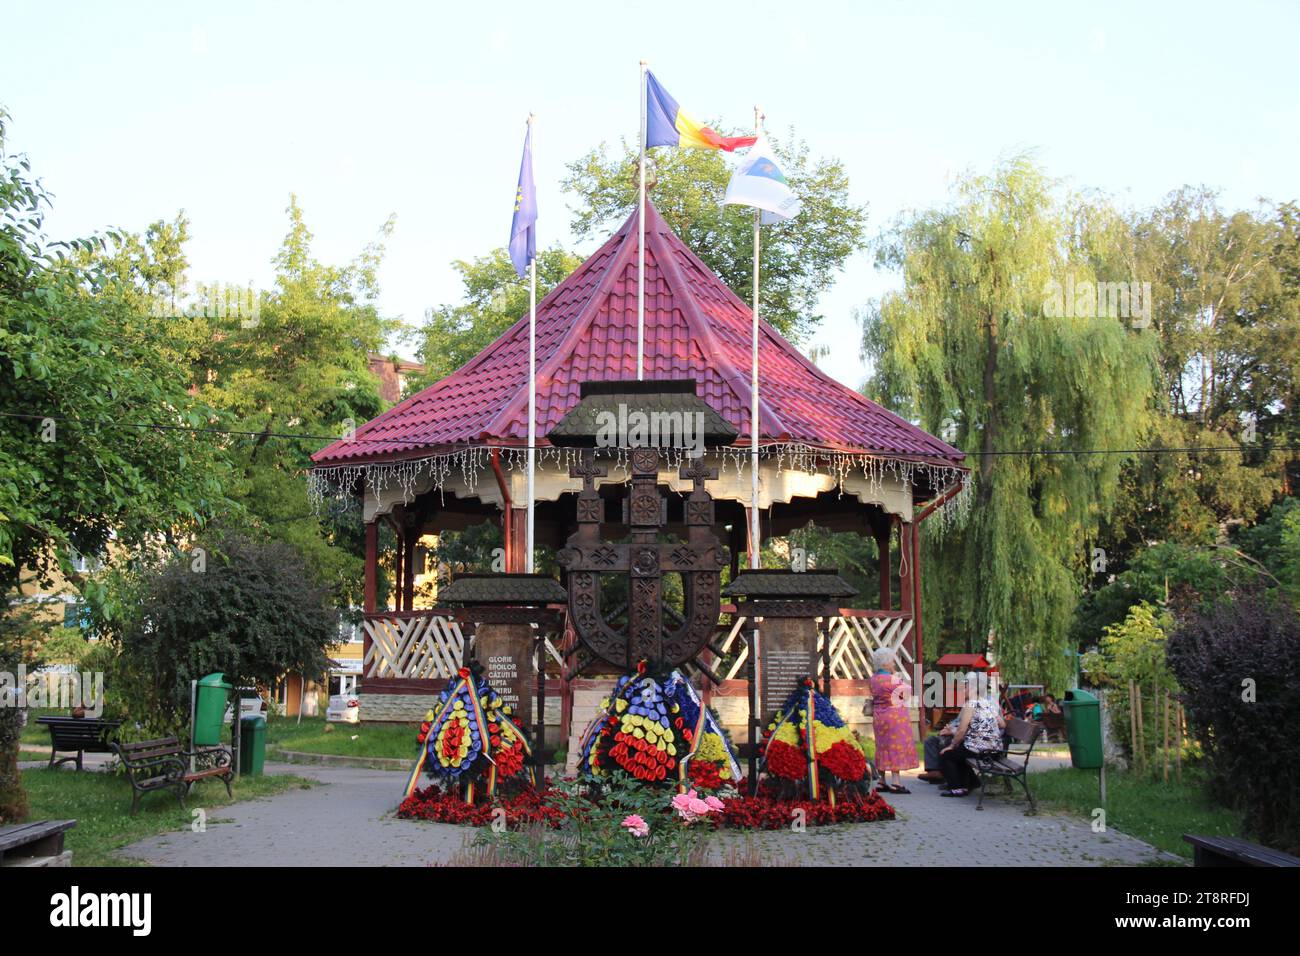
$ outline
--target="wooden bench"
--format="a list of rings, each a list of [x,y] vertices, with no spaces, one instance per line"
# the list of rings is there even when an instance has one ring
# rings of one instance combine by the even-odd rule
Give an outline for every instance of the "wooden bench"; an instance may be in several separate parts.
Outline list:
[[[184,799],[194,782],[211,777],[222,779],[231,797],[231,783],[234,775],[230,751],[224,748],[212,748],[191,752],[185,750],[177,738],[170,737],[122,745],[113,742],[112,748],[122,762],[133,790],[132,815],[136,815],[141,797],[146,793],[159,790],[171,790],[175,795],[181,808],[185,809]],[[194,761],[195,769],[191,771],[191,757]]]
[[[64,832],[76,825],[75,819],[54,821],[44,821],[0,827],[0,867],[35,866],[70,866],[70,853],[64,854]]]
[[[1004,733],[1004,745],[1001,751],[967,757],[968,767],[979,777],[980,795],[976,810],[980,810],[991,779],[1003,779],[1008,795],[1012,791],[1011,780],[1020,783],[1029,805],[1026,814],[1036,814],[1036,806],[1027,782],[1029,760],[1035,743],[1041,732],[1041,724],[1013,718],[1007,721]]]
[[[1183,839],[1194,847],[1194,865],[1198,867],[1300,867],[1300,858],[1281,851],[1256,844],[1240,838],[1184,834]]]
[[[96,718],[87,718],[42,716],[37,718],[37,722],[48,727],[51,739],[51,750],[49,769],[54,769],[66,762],[75,761],[77,770],[83,770],[83,753],[112,753],[109,738],[120,725],[121,721]],[[57,757],[60,752],[70,752],[75,756]]]

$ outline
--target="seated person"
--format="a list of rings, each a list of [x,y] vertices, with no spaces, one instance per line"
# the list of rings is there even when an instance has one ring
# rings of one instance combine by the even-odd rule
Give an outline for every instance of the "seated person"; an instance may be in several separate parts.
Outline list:
[[[1024,719],[1036,722],[1041,722],[1043,718],[1044,708],[1044,697],[1039,696],[1034,698],[1031,706],[1027,710]]]
[[[992,752],[1000,752],[1003,748],[1003,732],[1005,721],[998,705],[988,693],[987,684],[982,688],[979,674],[973,671],[967,674],[967,699],[959,715],[959,724],[949,744],[941,750],[940,756],[947,787],[940,794],[945,797],[965,797],[971,788],[973,773],[966,764],[967,757]]]
[[[937,734],[929,735],[924,742],[924,772],[918,775],[918,779],[934,784],[942,782],[944,778],[941,766],[940,754],[942,749],[948,745],[959,724],[959,718],[954,718],[938,730]]]

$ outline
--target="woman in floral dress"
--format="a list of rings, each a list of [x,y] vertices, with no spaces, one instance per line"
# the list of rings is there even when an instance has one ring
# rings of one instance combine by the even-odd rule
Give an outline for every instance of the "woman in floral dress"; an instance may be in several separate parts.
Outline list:
[[[882,775],[889,773],[893,779],[881,788],[891,794],[908,794],[909,790],[901,784],[900,771],[913,769],[919,765],[916,749],[913,742],[909,708],[912,689],[906,678],[894,672],[895,652],[881,648],[873,654],[873,675],[870,682],[872,701],[872,721],[876,745],[875,762]]]

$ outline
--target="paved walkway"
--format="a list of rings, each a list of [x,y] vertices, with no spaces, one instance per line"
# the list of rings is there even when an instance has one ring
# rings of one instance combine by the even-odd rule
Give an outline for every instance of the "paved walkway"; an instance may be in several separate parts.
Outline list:
[[[159,835],[127,847],[122,854],[157,865],[305,866],[370,865],[419,866],[446,861],[473,836],[474,830],[455,826],[397,819],[394,815],[405,775],[388,771],[273,764],[267,771],[292,773],[317,780],[321,785],[220,808],[209,819],[206,833],[183,831]],[[912,794],[889,797],[900,817],[892,822],[749,834],[725,832],[718,850],[754,848],[766,864],[839,865],[1008,865],[1019,866],[1136,865],[1175,859],[1140,841],[1116,832],[1094,833],[1086,820],[1054,814],[1024,816],[1022,800],[990,798],[978,813],[975,798],[941,799],[938,788],[913,779],[905,779]]]

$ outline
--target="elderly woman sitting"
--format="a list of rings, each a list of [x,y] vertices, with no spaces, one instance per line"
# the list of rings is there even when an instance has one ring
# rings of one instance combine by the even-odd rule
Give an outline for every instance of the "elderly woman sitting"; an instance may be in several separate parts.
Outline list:
[[[973,671],[966,675],[966,701],[958,717],[958,725],[951,742],[941,752],[941,762],[947,786],[940,794],[945,797],[963,797],[968,794],[971,772],[966,762],[968,757],[978,754],[1001,750],[1003,746],[1002,733],[1005,723],[1000,709],[992,698],[987,677]]]
[[[900,772],[917,767],[919,763],[913,742],[909,708],[913,689],[904,676],[895,672],[895,651],[881,648],[873,654],[873,675],[870,682],[872,701],[872,722],[876,745],[875,761],[880,774],[891,773],[893,782],[882,785],[882,789],[893,794],[908,794],[909,790],[901,784]]]

